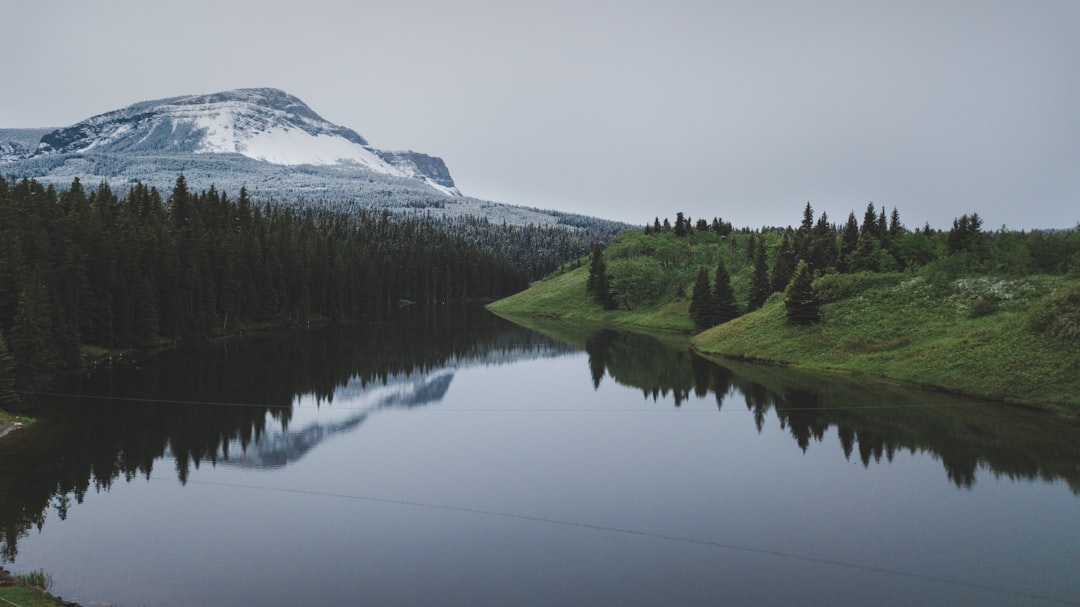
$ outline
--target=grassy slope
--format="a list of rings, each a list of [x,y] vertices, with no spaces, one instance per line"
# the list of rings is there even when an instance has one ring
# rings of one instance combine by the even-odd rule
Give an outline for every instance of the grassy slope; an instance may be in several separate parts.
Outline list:
[[[937,286],[907,274],[834,276],[818,281],[829,299],[823,308],[824,323],[809,327],[794,327],[786,324],[782,297],[776,294],[764,308],[694,337],[692,346],[706,356],[738,358],[849,372],[876,378],[949,390],[992,399],[1043,405],[1060,404],[1073,415],[1080,410],[1080,345],[1074,340],[1043,335],[1028,329],[1031,308],[1057,288],[1080,281],[1059,277],[1037,276],[1008,280],[990,277],[964,279]],[[518,318],[600,322],[614,326],[693,333],[688,311],[692,278],[698,266],[715,267],[715,260],[723,257],[732,275],[737,297],[744,302],[750,269],[739,234],[724,242],[710,235],[689,238],[678,267],[666,268],[664,278],[669,285],[654,305],[631,310],[604,311],[586,294],[587,260],[579,268],[538,281],[527,290],[492,304],[489,308],[499,315]],[[622,262],[664,254],[648,247],[653,243],[639,232],[621,234],[605,253],[609,268]],[[997,312],[976,318],[971,317],[972,304],[989,293],[1001,299]]]
[[[641,284],[656,286],[656,290],[642,302],[635,302],[629,310],[604,311],[586,292],[585,286],[588,275],[589,258],[580,259],[581,267],[537,281],[527,290],[494,303],[488,308],[497,314],[511,316],[601,322],[621,327],[693,333],[695,329],[688,312],[694,280],[700,267],[706,267],[711,279],[718,259],[723,259],[732,279],[732,285],[737,297],[746,300],[752,269],[746,251],[749,235],[733,234],[723,239],[711,232],[697,233],[687,238],[676,238],[670,233],[658,236],[646,236],[639,229],[619,234],[604,252],[609,277],[614,281],[639,279]]]
[[[503,316],[528,317],[557,320],[579,320],[601,322],[617,326],[657,329],[670,331],[691,332],[694,328],[688,313],[689,300],[685,298],[652,308],[628,311],[618,310],[610,311],[602,309],[584,289],[588,274],[588,267],[581,267],[562,274],[537,281],[526,290],[488,305],[489,310]]]
[[[783,299],[775,295],[763,309],[694,336],[691,346],[702,354],[766,361],[824,369],[840,370],[878,378],[945,389],[992,399],[1045,405],[1062,404],[1073,414],[1080,410],[1080,345],[1076,341],[1036,333],[1028,328],[1029,309],[1052,291],[1072,281],[1059,277],[1032,277],[1010,280],[983,278],[956,281],[943,291],[908,275],[868,277],[841,277],[838,298],[824,305],[822,324],[799,328],[786,323]],[[997,312],[973,319],[970,313],[973,302],[990,291],[1002,298]],[[864,290],[859,281],[876,283]]]
[[[8,601],[21,607],[55,607],[63,605],[62,601],[56,597],[42,590],[35,588],[21,585],[0,587],[0,599],[6,599],[0,602],[6,606]]]

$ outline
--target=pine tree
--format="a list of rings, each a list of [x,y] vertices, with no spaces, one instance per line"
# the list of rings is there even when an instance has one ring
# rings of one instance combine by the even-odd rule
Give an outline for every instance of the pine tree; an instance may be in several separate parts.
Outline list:
[[[767,265],[764,234],[757,241],[757,245],[753,260],[753,272],[747,308],[748,311],[752,311],[762,307],[771,293]]]
[[[711,312],[710,303],[713,298],[710,288],[707,270],[704,266],[701,266],[697,275],[689,309],[689,313],[696,326],[700,331],[710,327],[714,324]]]
[[[833,227],[829,224],[827,214],[823,212],[813,229],[809,250],[806,258],[811,266],[812,270],[823,272],[834,264],[838,255],[836,241],[836,236]]]
[[[774,263],[770,281],[772,292],[781,292],[784,290],[794,274],[797,262],[788,233],[785,231],[778,249]]]
[[[600,244],[596,243],[593,247],[588,277],[586,287],[587,292],[593,295],[595,301],[601,305],[606,309],[615,309],[614,300],[611,294],[609,280],[606,273],[606,263],[603,258],[603,251]]]
[[[785,291],[785,304],[787,320],[792,324],[807,325],[819,322],[821,317],[819,300],[813,286],[813,272],[805,261],[800,261],[796,269],[795,275]]]
[[[688,235],[687,225],[683,212],[677,212],[676,222],[674,228],[674,233],[676,237],[684,237]]]
[[[854,213],[850,212],[847,220],[841,234],[841,238],[840,247],[838,255],[838,267],[840,271],[845,273],[851,271],[849,259],[858,247],[859,241],[859,227]]]
[[[880,243],[880,237],[877,231],[878,226],[877,221],[877,214],[873,202],[869,202],[865,212],[860,231],[860,238],[865,236],[872,238]]]
[[[712,324],[722,324],[739,317],[739,310],[731,284],[730,276],[722,259],[718,261],[715,273],[715,285],[710,310],[712,318]]]

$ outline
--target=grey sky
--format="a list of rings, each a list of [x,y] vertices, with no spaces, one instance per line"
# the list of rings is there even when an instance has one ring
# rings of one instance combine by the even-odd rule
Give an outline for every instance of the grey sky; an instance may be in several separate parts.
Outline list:
[[[411,149],[443,157],[463,193],[497,201],[571,211],[641,223],[682,210],[695,219],[720,216],[738,225],[797,224],[806,201],[839,222],[853,209],[859,218],[868,201],[899,210],[906,225],[947,227],[961,213],[978,211],[989,227],[1073,227],[1080,221],[1080,0],[790,1],[442,1],[438,0],[255,2],[189,0],[182,3],[1,0],[6,29],[0,43],[6,69],[0,104],[0,127],[63,126],[140,100],[268,85],[296,95],[327,119],[354,129],[380,149]]]

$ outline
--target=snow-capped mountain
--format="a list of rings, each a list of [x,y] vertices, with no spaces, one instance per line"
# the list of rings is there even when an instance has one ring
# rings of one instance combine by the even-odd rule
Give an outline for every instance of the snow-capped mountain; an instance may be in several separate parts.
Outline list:
[[[121,196],[136,182],[155,187],[167,195],[181,173],[193,192],[214,188],[235,198],[243,186],[253,201],[298,209],[317,208],[345,214],[376,210],[396,215],[420,215],[491,252],[512,258],[537,257],[537,251],[560,250],[567,258],[586,253],[594,242],[605,242],[627,225],[578,215],[477,199],[460,194],[443,159],[414,151],[384,151],[373,146],[356,131],[325,120],[298,98],[276,89],[255,88],[140,102],[62,128],[0,129],[0,176],[17,179],[32,178],[63,190],[77,177],[88,191],[105,182]],[[509,237],[510,232],[497,226],[515,226],[538,231],[558,229],[535,240]],[[506,237],[480,237],[478,231],[499,229]]]
[[[192,155],[214,155],[235,154],[273,165],[327,167],[354,169],[379,176],[412,180],[447,196],[460,196],[443,161],[438,158],[414,152],[389,152],[375,149],[356,131],[326,121],[297,98],[276,88],[241,89],[206,95],[192,95],[137,103],[122,109],[95,116],[71,126],[46,132],[34,146],[24,141],[0,139],[0,162],[45,161],[76,157],[174,158]]]

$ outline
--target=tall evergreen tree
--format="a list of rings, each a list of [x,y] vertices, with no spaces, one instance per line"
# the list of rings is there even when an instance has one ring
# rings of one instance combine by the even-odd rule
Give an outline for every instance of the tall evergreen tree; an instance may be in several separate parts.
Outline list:
[[[859,225],[853,212],[850,212],[841,234],[837,263],[838,269],[842,272],[847,272],[851,271],[849,257],[854,253],[858,246],[859,240]]]
[[[689,313],[699,331],[713,326],[714,322],[710,304],[713,298],[710,289],[708,273],[705,267],[701,266],[696,278],[689,308]]]
[[[606,309],[614,309],[615,303],[611,293],[609,281],[606,271],[606,262],[604,261],[602,248],[600,244],[596,243],[593,248],[586,289],[593,296],[594,300]]]
[[[880,243],[880,237],[877,231],[878,227],[877,220],[877,212],[872,201],[867,204],[860,230],[860,239],[865,235]]]
[[[818,323],[821,317],[819,300],[813,286],[813,273],[806,261],[800,261],[796,269],[795,275],[785,292],[785,304],[787,321],[793,324],[804,325]]]
[[[731,283],[730,276],[722,259],[719,259],[715,273],[715,283],[711,305],[712,324],[722,324],[739,317],[739,310]]]
[[[768,274],[764,234],[757,241],[757,245],[753,260],[753,271],[750,288],[747,310],[752,311],[762,307],[771,293],[770,284]]]
[[[827,213],[823,213],[815,224],[812,234],[810,247],[806,258],[814,271],[823,272],[834,264],[838,255],[835,231],[828,221]]]
[[[781,242],[777,251],[770,279],[772,292],[782,292],[790,281],[794,273],[797,263],[794,251],[787,231],[785,231],[782,237]]]
[[[795,254],[798,259],[808,259],[812,243],[814,223],[814,212],[809,200],[805,206],[801,223],[795,234],[794,246]]]
[[[687,224],[683,212],[677,212],[676,222],[674,228],[674,233],[676,237],[683,237],[688,235]]]

